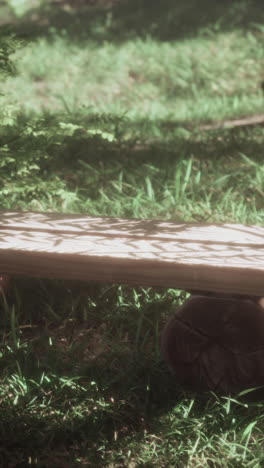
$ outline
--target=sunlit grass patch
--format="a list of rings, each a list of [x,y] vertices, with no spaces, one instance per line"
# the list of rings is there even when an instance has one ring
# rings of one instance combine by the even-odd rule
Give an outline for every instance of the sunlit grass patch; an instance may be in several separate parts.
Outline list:
[[[78,44],[72,43],[69,34],[55,35],[48,39],[42,38],[24,47],[18,54],[20,74],[15,78],[10,78],[5,86],[8,91],[3,103],[12,100],[23,110],[38,112],[42,109],[74,111],[83,105],[94,110],[118,114],[123,113],[134,118],[144,117],[151,118],[169,118],[182,121],[208,120],[260,112],[263,106],[263,95],[260,87],[264,61],[263,36],[250,33],[244,34],[238,30],[230,33],[220,33],[208,39],[203,38],[166,42],[158,42],[150,38],[127,41],[121,44],[107,43],[100,45],[88,40]]]

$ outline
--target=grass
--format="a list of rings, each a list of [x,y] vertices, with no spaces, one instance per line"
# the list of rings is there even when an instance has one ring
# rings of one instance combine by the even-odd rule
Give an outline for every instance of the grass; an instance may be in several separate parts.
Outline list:
[[[238,398],[188,396],[183,394],[162,363],[159,354],[159,333],[165,317],[176,302],[184,299],[184,294],[174,290],[169,291],[111,286],[106,287],[61,282],[23,281],[17,279],[13,286],[15,292],[12,297],[17,299],[11,309],[6,308],[2,344],[2,366],[1,403],[2,417],[0,425],[1,432],[3,465],[5,460],[16,461],[37,459],[40,466],[72,466],[83,463],[94,466],[198,466],[201,461],[209,466],[252,466],[261,466],[262,454],[263,415],[261,402],[248,403]]]
[[[263,225],[264,166],[263,161],[263,126],[205,131],[199,127],[205,122],[259,113],[263,108],[263,97],[260,85],[263,78],[263,32],[260,2],[232,2],[223,6],[203,0],[204,10],[199,12],[193,1],[146,9],[147,2],[119,5],[117,9],[93,8],[78,11],[63,3],[60,9],[43,7],[18,18],[4,11],[23,42],[15,57],[18,74],[1,83],[0,138],[0,209],[52,211],[167,219],[183,221],[230,222]],[[244,396],[192,395],[184,393],[169,373],[160,354],[160,333],[170,313],[185,300],[187,293],[178,290],[25,279],[13,277],[9,296],[1,299],[0,386],[0,466],[76,467],[83,466],[116,468],[159,467],[262,467],[264,462],[263,441],[263,401]]]
[[[167,119],[182,123],[192,120],[195,125],[204,120],[209,121],[261,112],[263,108],[263,95],[260,85],[262,78],[264,58],[263,43],[259,33],[237,31],[215,34],[214,38],[201,38],[182,41],[175,48],[175,42],[158,42],[151,38],[129,40],[119,44],[107,42],[100,44],[84,41],[80,44],[73,43],[66,33],[59,35],[55,32],[39,39],[20,50],[18,54],[18,76],[10,79],[3,86],[2,92],[8,87],[9,91],[3,104],[8,101],[19,102],[23,110],[27,112],[38,111],[42,108],[47,109],[66,110],[70,113],[83,106],[95,112],[111,113],[117,115],[124,114],[133,120],[142,119],[147,115],[150,120]]]

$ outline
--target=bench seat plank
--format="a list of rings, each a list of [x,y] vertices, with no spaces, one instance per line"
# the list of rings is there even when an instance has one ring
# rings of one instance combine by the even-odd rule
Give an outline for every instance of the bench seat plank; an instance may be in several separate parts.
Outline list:
[[[151,286],[159,286],[242,294],[264,295],[264,227],[226,224],[219,225],[193,224],[105,217],[98,217],[54,214],[50,213],[35,213],[1,212],[0,217],[0,273],[52,278],[73,279]]]

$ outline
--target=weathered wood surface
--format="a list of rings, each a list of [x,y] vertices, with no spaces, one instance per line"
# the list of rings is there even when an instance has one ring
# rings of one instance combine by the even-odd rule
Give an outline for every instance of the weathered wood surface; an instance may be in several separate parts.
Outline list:
[[[181,289],[190,289],[242,294],[264,295],[264,227],[226,224],[219,225],[193,224],[183,224],[150,220],[141,220],[104,217],[98,217],[34,213],[2,212],[0,216],[0,273],[53,278],[88,280],[139,285],[173,287]]]

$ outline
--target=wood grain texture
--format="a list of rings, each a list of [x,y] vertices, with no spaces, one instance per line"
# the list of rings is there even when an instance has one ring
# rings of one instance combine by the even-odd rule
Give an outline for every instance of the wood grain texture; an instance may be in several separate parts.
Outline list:
[[[181,289],[192,289],[241,294],[264,295],[264,227],[226,224],[219,225],[193,224],[183,224],[153,220],[145,220],[53,214],[49,213],[34,213],[2,212],[0,216],[0,273],[53,278],[87,280],[138,285],[173,287]]]

